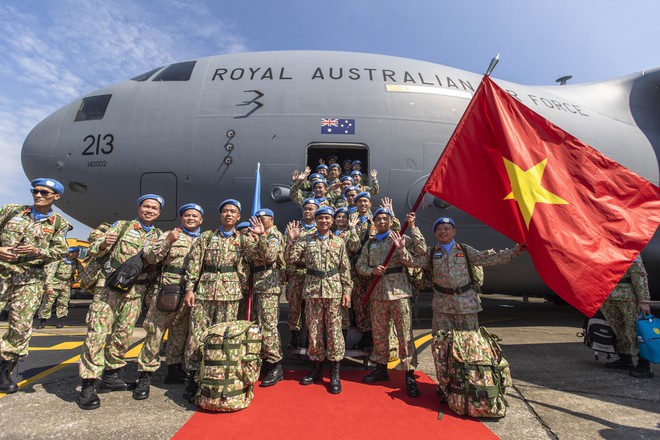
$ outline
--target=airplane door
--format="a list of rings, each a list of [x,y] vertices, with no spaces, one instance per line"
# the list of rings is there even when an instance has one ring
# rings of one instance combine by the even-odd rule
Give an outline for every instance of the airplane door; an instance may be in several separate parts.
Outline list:
[[[165,207],[161,210],[161,214],[158,221],[175,221],[177,217],[177,211],[178,203],[177,196],[178,180],[176,174],[169,172],[147,172],[142,174],[140,181],[140,194],[142,195],[151,193],[161,195],[165,200]]]

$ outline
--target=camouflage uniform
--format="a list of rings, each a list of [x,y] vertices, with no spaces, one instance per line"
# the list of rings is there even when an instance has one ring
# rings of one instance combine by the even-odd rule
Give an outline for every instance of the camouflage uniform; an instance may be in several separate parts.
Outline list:
[[[342,325],[342,329],[345,331],[350,328],[350,321],[349,308],[343,306],[341,307]],[[345,243],[350,237],[350,229],[344,229],[342,230],[336,230],[333,232],[335,236],[344,239]],[[351,277],[354,281],[355,277],[353,275],[353,268],[351,268]]]
[[[448,253],[438,245],[429,248],[428,253],[424,258],[424,269],[431,269],[434,292],[432,303],[433,316],[432,329],[434,335],[440,330],[456,329],[461,330],[477,330],[479,326],[477,313],[482,310],[479,298],[471,283],[466,257],[458,244],[454,244]],[[491,250],[479,251],[466,245],[471,265],[489,266],[509,263],[515,255],[515,249],[506,249],[498,251]]]
[[[190,370],[198,370],[200,358],[199,348],[202,343],[202,336],[208,327],[217,323],[236,320],[240,301],[247,283],[247,265],[244,257],[252,258],[256,251],[256,242],[248,235],[241,235],[235,230],[226,238],[219,228],[214,231],[206,231],[194,242],[189,255],[189,263],[185,272],[186,291],[195,291],[195,302],[190,313],[190,324],[185,356],[186,367]]]
[[[302,189],[300,185],[294,184],[291,187],[290,196],[292,200],[300,206],[302,206],[304,202],[308,198],[313,198],[318,201],[319,206],[332,206],[330,200],[331,199],[327,196],[319,199],[315,198],[314,191],[305,194]]]
[[[166,365],[183,364],[185,346],[188,338],[190,309],[182,301],[178,311],[164,312],[157,309],[157,301],[152,301],[149,308],[143,324],[146,334],[144,344],[138,357],[138,371],[155,372],[161,364],[159,355],[165,330],[169,331],[166,349]],[[197,238],[182,231],[177,241],[170,243],[166,238],[171,232],[164,233],[153,243],[146,246],[144,254],[146,261],[151,264],[162,263],[162,276],[156,284],[157,290],[164,285],[174,285],[181,284],[187,263],[187,258],[193,243]]]
[[[634,261],[617,285],[612,291],[601,307],[601,311],[611,326],[616,336],[616,343],[617,353],[632,356],[639,354],[636,342],[636,322],[639,302],[650,302],[647,273],[640,255]]]
[[[258,252],[252,262],[253,274],[253,287],[256,317],[256,322],[261,328],[263,339],[263,343],[261,356],[263,360],[272,364],[280,362],[283,356],[278,328],[279,314],[279,299],[281,291],[281,269],[284,265],[283,257],[284,245],[284,238],[275,225],[259,237],[257,248]]]
[[[344,340],[341,330],[341,299],[344,294],[350,296],[353,283],[350,276],[350,265],[344,241],[331,233],[323,241],[316,232],[300,237],[290,249],[286,259],[287,263],[303,262],[306,269],[306,274],[303,291],[303,298],[306,302],[306,322],[309,332],[308,343],[309,341],[308,354],[311,361],[320,362],[326,358],[334,363],[343,360],[345,351]],[[324,334],[327,340],[327,351],[324,342]]]
[[[79,374],[84,379],[100,378],[104,370],[113,370],[121,368],[127,364],[124,357],[129,348],[135,324],[141,310],[143,298],[147,289],[148,273],[142,273],[128,293],[119,293],[105,287],[106,276],[157,238],[162,232],[154,226],[148,231],[143,228],[138,219],[125,221],[118,221],[103,235],[90,245],[89,255],[96,258],[101,258],[110,254],[96,284],[94,298],[88,312],[86,320],[88,328],[80,363]],[[125,222],[129,224],[124,234],[119,237],[114,245],[101,250],[100,247],[108,233],[120,233]]]
[[[69,262],[65,259],[49,264],[46,268],[46,282],[45,287],[47,291],[50,287],[53,291],[52,295],[44,292],[42,304],[39,310],[38,318],[47,320],[51,318],[52,306],[57,300],[56,316],[58,319],[65,318],[68,314],[68,307],[71,295],[71,286],[79,267],[78,261],[75,257],[73,261]]]
[[[287,264],[286,274],[287,274],[286,299],[289,305],[288,324],[291,331],[300,331],[302,327],[303,295],[303,290],[306,272],[304,266],[300,263]],[[312,234],[316,232],[316,226],[306,229],[301,221],[301,237],[306,234]],[[289,236],[286,230],[285,235]]]
[[[22,239],[22,244],[36,246],[39,250],[39,256],[20,256],[17,263],[0,261],[0,297],[7,298],[9,313],[7,331],[0,340],[0,356],[2,360],[13,361],[28,354],[28,346],[31,335],[33,317],[40,303],[45,277],[44,265],[63,258],[68,250],[66,235],[70,226],[68,222],[58,214],[53,212],[42,220],[35,221],[31,213],[32,206],[6,205],[0,209],[0,224],[4,224],[0,233],[0,244],[4,247],[18,246]]]
[[[409,255],[410,251],[416,255],[424,255],[426,251],[426,244],[423,236],[417,227],[412,227],[413,239],[411,243],[409,236],[405,248],[395,251],[388,264],[386,274],[382,276],[372,292],[369,302],[373,337],[373,348],[371,360],[379,364],[387,364],[390,356],[390,319],[394,324],[399,344],[399,357],[405,370],[414,370],[416,363],[415,350],[412,331],[412,324],[411,303],[412,291],[404,265],[412,267],[415,263]],[[373,279],[371,273],[373,268],[382,265],[393,244],[393,239],[389,236],[382,240],[370,239],[363,248],[357,263],[357,270],[360,275]]]

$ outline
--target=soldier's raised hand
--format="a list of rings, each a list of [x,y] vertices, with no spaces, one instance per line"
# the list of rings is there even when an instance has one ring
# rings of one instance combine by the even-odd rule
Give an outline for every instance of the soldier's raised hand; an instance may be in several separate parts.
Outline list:
[[[375,169],[371,169],[370,171],[370,175],[372,179],[376,179],[377,177],[378,171]]]
[[[393,216],[394,216],[394,212],[392,203],[392,199],[388,197],[383,197],[381,201],[381,207],[388,209],[389,209]]]
[[[116,243],[118,236],[117,232],[112,231],[114,232],[109,232],[105,234],[105,236],[104,240],[100,246],[101,250],[104,250],[113,245]]]
[[[296,169],[292,172],[292,181],[296,181],[298,178],[300,174],[300,171]]]
[[[179,240],[181,232],[181,229],[177,227],[170,231],[171,232],[167,235],[166,240],[171,244],[172,244],[178,240]]]
[[[299,227],[300,229],[300,222],[296,220],[288,223],[287,228],[287,232],[290,240],[294,241],[298,239],[300,237],[301,233]]]
[[[321,156],[318,161],[320,165],[321,165],[325,164],[325,161]]]
[[[393,240],[394,244],[397,249],[401,249],[405,247],[406,239],[406,237],[395,231],[392,231],[390,235],[390,236]]]
[[[359,218],[355,217],[356,218],[349,218],[348,224],[348,228],[352,230],[352,228],[353,230],[359,221]]]
[[[415,227],[416,214],[413,212],[409,212],[406,217],[406,221],[411,228]]]
[[[249,220],[251,227],[248,228],[250,232],[251,232],[258,235],[262,235],[265,231],[263,224],[259,218],[255,216],[251,216]]]

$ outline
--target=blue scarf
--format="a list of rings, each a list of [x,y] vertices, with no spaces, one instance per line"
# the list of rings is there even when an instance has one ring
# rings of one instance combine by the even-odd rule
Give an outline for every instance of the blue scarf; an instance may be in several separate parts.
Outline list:
[[[199,226],[195,231],[191,231],[186,228],[182,225],[181,226],[181,231],[185,233],[187,235],[193,237],[198,237],[201,233],[201,229]]]
[[[314,222],[310,225],[305,224],[307,223],[302,222],[301,223],[305,230],[309,231],[310,230],[316,226],[315,222]]]
[[[368,219],[369,218],[369,214],[368,214],[364,216],[359,216],[358,214],[358,219],[359,219],[361,223],[365,223]]]
[[[66,263],[64,264],[71,265],[73,261],[74,260],[68,260],[66,257],[64,261]]]
[[[444,249],[447,254],[449,254],[452,247],[456,244],[454,239],[450,243],[445,245],[445,244],[438,243],[437,246],[440,248]]]
[[[336,229],[334,235],[337,236],[341,234],[342,232],[346,230],[346,228],[343,228],[339,229],[338,227],[337,231]]]
[[[319,205],[319,206],[328,199],[326,197],[322,197],[320,198],[315,198],[315,200]]]
[[[33,205],[31,208],[31,213],[35,221],[40,221],[51,216],[53,212],[51,208],[47,214],[38,213],[35,209]]]
[[[143,229],[148,233],[149,232],[153,229],[154,225],[149,226],[145,226],[138,217],[138,221]]]
[[[330,234],[328,234],[325,236],[320,235],[318,231],[317,231],[315,235],[322,241],[324,241],[330,237]]]
[[[389,237],[392,231],[390,230],[387,231],[381,234],[378,234],[375,236],[378,241],[382,241]]]
[[[219,230],[221,234],[222,234],[224,238],[228,238],[230,236],[234,233],[234,229],[233,229],[228,232],[225,231],[222,226],[219,226]]]

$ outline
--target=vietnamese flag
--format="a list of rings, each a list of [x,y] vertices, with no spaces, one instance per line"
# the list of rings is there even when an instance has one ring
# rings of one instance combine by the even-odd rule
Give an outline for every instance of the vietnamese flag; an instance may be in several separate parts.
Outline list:
[[[519,243],[526,243],[537,271],[548,286],[565,300],[588,316],[593,315],[655,232],[660,221],[660,189],[656,186],[585,144],[529,109],[496,85],[489,77],[485,76],[429,178],[423,190],[450,203]]]

